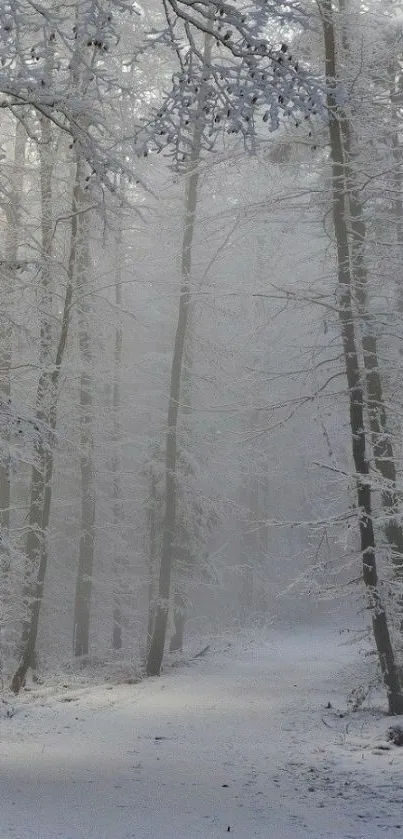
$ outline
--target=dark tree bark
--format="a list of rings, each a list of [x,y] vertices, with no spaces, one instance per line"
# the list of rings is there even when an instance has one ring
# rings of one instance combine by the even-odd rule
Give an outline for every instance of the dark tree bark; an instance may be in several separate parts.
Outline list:
[[[387,516],[387,522],[385,526],[385,534],[392,551],[392,562],[397,575],[401,576],[403,572],[403,529],[398,520],[401,504],[396,484],[396,466],[393,443],[389,433],[387,415],[379,366],[377,341],[373,319],[370,313],[367,289],[367,276],[364,255],[366,233],[362,206],[355,189],[349,189],[350,222],[352,239],[351,254],[351,261],[354,280],[354,287],[362,328],[362,345],[367,399],[366,404],[369,420],[371,443],[375,466],[383,480],[381,495],[382,506]]]
[[[191,275],[191,255],[196,213],[199,175],[198,166],[200,159],[204,123],[203,104],[206,92],[202,84],[199,95],[196,119],[188,171],[185,208],[185,220],[181,270],[182,282],[180,296],[178,320],[172,361],[165,456],[165,506],[162,539],[162,546],[158,593],[154,625],[146,666],[148,675],[160,675],[165,643],[170,599],[173,549],[176,527],[177,503],[177,432],[182,371],[191,291],[190,285]],[[205,36],[204,64],[208,73],[211,60],[211,36]]]
[[[89,650],[90,609],[92,586],[95,534],[95,488],[93,422],[93,387],[92,358],[90,327],[90,309],[88,293],[88,273],[90,269],[89,248],[89,216],[85,206],[83,188],[83,164],[78,161],[77,168],[80,174],[80,181],[77,189],[80,213],[77,232],[76,284],[79,297],[78,313],[79,321],[79,344],[81,363],[80,392],[80,461],[81,483],[81,516],[79,550],[75,597],[73,643],[75,656],[87,655]]]
[[[121,390],[123,343],[123,329],[120,321],[115,329],[114,362],[113,399],[113,438],[114,452],[112,464],[113,486],[113,518],[114,528],[120,543],[123,520],[121,474],[121,458],[119,452],[121,436],[121,423],[120,419],[121,405]],[[113,579],[113,615],[112,648],[117,650],[122,648],[122,622],[123,618],[122,609],[122,582],[121,578],[123,565],[122,550],[115,550],[112,569]],[[121,249],[122,245],[122,220],[120,216],[118,220],[119,227],[115,240],[116,267],[115,300],[117,315],[119,317],[122,305]]]
[[[183,354],[187,323],[187,314],[190,295],[189,273],[181,289],[178,324],[176,334],[171,375],[170,396],[168,414],[168,428],[166,436],[165,475],[165,509],[163,525],[161,562],[160,567],[158,591],[158,600],[156,605],[154,625],[147,660],[147,675],[159,675],[161,668],[165,643],[169,606],[172,565],[173,543],[175,534],[177,501],[177,476],[176,472],[177,458],[177,427],[179,408],[180,388]]]
[[[20,657],[18,665],[11,682],[11,689],[17,694],[23,685],[29,668],[34,662],[36,644],[48,558],[46,538],[50,515],[52,487],[53,463],[53,440],[51,436],[48,441],[39,438],[36,447],[36,461],[32,469],[28,521],[28,529],[25,552],[26,556],[26,570],[23,597],[26,614],[23,623],[21,639],[19,645]],[[77,221],[77,181],[73,193],[70,252],[68,270],[68,277],[59,338],[53,368],[45,367],[40,376],[37,391],[37,408],[36,415],[39,422],[48,425],[51,434],[56,430],[57,418],[57,406],[60,375],[68,334],[73,291],[73,280],[76,255]],[[48,332],[43,329],[43,336]]]
[[[157,594],[156,577],[157,541],[157,484],[155,474],[151,471],[150,480],[150,497],[148,514],[149,544],[149,577],[148,600],[147,644],[146,645],[147,655],[149,654],[150,646],[153,635]]]
[[[381,492],[381,503],[387,517],[385,532],[386,538],[391,548],[391,557],[396,575],[400,577],[403,572],[403,529],[398,519],[401,503],[396,483],[396,463],[394,449],[388,426],[388,421],[381,376],[375,324],[371,314],[368,296],[368,281],[365,252],[367,234],[364,211],[354,166],[353,137],[353,128],[345,110],[339,106],[338,112],[345,168],[345,186],[347,201],[346,207],[351,245],[351,270],[353,279],[354,293],[361,324],[361,337],[367,399],[366,406],[368,412],[371,443],[375,467],[384,480]],[[342,22],[342,48],[347,57],[350,48],[346,18]],[[339,0],[340,11],[345,15],[346,9],[345,0]],[[399,238],[399,223],[397,234]]]
[[[5,314],[9,308],[14,289],[13,284],[15,279],[20,235],[21,213],[21,196],[22,192],[27,134],[22,124],[17,119],[15,129],[14,155],[13,168],[11,174],[9,200],[6,207],[6,229],[3,265],[4,269],[4,274],[1,279],[1,305]],[[8,543],[10,520],[10,498],[11,488],[9,459],[7,455],[1,459],[0,466],[0,536],[1,572],[6,572],[9,564],[9,550]],[[10,373],[12,358],[12,322],[6,317],[2,316],[0,350],[0,399],[7,404],[11,394]]]
[[[363,577],[371,613],[374,637],[387,694],[390,714],[403,714],[403,699],[389,631],[387,618],[378,583],[375,541],[372,516],[371,482],[366,454],[366,441],[363,387],[361,381],[352,297],[353,283],[351,273],[345,182],[346,177],[342,133],[336,93],[337,88],[336,47],[332,7],[332,0],[321,0],[319,7],[321,12],[323,26],[326,69],[327,99],[332,166],[333,216],[337,252],[339,317],[349,395],[349,411],[353,458],[356,474],[356,485]]]
[[[392,123],[393,129],[391,137],[393,155],[395,163],[393,175],[395,231],[397,248],[400,258],[403,247],[403,148],[401,138],[403,92],[403,75],[396,59],[389,68],[390,84],[390,96],[392,112]],[[401,272],[399,272],[396,284],[396,296],[397,310],[401,318],[403,314],[403,284],[401,278]],[[403,578],[403,545],[401,551],[399,543],[399,554],[398,558],[400,567],[395,569],[399,578]],[[390,526],[394,525],[393,519]],[[403,632],[403,621],[401,628]]]

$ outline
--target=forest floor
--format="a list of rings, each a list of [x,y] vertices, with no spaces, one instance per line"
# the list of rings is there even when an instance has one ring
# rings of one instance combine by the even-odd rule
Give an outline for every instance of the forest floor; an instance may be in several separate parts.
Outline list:
[[[369,708],[352,712],[346,701],[349,686],[359,686],[359,654],[356,646],[346,646],[334,631],[317,629],[298,633],[267,633],[264,639],[250,636],[214,644],[204,656],[169,666],[163,676],[131,685],[37,686],[14,700],[4,697],[0,719],[0,839],[214,839],[230,834],[236,839],[373,839],[403,836],[403,749],[388,743],[387,733],[390,722],[382,707],[383,695],[373,697]]]

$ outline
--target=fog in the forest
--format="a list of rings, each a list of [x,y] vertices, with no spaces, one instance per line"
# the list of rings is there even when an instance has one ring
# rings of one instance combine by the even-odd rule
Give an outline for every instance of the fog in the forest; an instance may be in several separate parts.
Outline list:
[[[239,839],[393,839],[401,827],[401,765],[403,694],[402,342],[403,336],[403,68],[402,7],[398,0],[244,0],[70,0],[1,0],[0,5],[0,813],[0,839],[216,839],[229,832]]]
[[[141,685],[145,728],[153,733],[154,718],[181,704],[180,691],[164,677],[197,661],[196,691],[183,675],[184,717],[195,706],[203,720],[210,697],[223,690],[236,708],[249,706],[244,684],[250,679],[256,736],[266,671],[237,680],[245,652],[273,667],[273,708],[300,685],[302,704],[311,709],[320,684],[322,706],[329,710],[349,698],[348,708],[360,713],[374,694],[392,716],[403,714],[402,566],[403,76],[401,3],[352,0],[244,0],[153,0],[146,6],[127,0],[43,0],[2,0],[0,14],[0,670],[6,719],[22,708],[35,715],[18,736],[40,738],[53,727],[30,707],[47,707],[54,690],[98,689],[83,698],[89,721],[105,685]],[[68,837],[56,819],[42,835],[40,819],[25,833],[10,811],[6,836]],[[158,819],[151,830],[107,827],[99,837],[169,838]],[[17,752],[11,751],[10,765],[30,798],[31,785]],[[172,833],[177,839],[216,838],[221,832],[193,833],[181,824]],[[59,709],[61,731],[80,720]],[[354,833],[346,821],[343,836],[375,838],[386,833]],[[276,749],[291,754],[301,744],[280,740]],[[95,836],[84,820],[72,837]],[[298,821],[311,837],[333,835]],[[339,652],[336,638],[351,640],[353,652]],[[127,735],[114,721],[110,729],[119,744]],[[160,706],[158,682],[172,698]],[[65,759],[52,746],[57,774]],[[177,754],[171,758],[180,778],[183,769]],[[247,818],[238,836],[245,838],[252,823]],[[224,726],[222,749],[234,736]],[[323,727],[338,726],[344,710]],[[328,699],[337,680],[342,694]],[[297,766],[315,760],[306,751]],[[314,740],[328,757],[330,745]],[[367,736],[370,750],[380,730]],[[287,662],[296,679],[288,685]]]

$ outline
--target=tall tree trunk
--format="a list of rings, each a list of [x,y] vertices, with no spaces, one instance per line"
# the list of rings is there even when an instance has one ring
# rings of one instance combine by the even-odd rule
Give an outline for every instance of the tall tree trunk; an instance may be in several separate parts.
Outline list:
[[[403,252],[403,147],[401,139],[402,120],[401,109],[403,102],[403,75],[400,66],[396,67],[396,63],[393,61],[394,73],[390,72],[391,81],[390,86],[390,95],[392,111],[392,122],[393,130],[391,135],[393,156],[395,163],[393,180],[394,190],[394,204],[395,230],[397,250],[400,258]],[[401,319],[403,312],[403,283],[401,277],[401,272],[397,272],[398,279],[396,285],[396,296],[397,310]],[[403,548],[401,549],[399,559],[398,577],[403,577]],[[394,80],[397,75],[397,81]]]
[[[395,227],[395,237],[397,256],[399,264],[395,272],[395,286],[397,311],[401,317],[403,313],[403,285],[401,273],[401,257],[403,245],[403,145],[402,141],[403,113],[403,74],[400,59],[400,30],[392,28],[387,44],[389,58],[387,68],[388,74],[390,109],[390,117],[387,127],[392,129],[390,133],[391,150],[395,164],[392,173],[392,203]]]
[[[21,198],[23,186],[25,155],[27,136],[24,127],[18,119],[15,128],[14,157],[10,183],[6,225],[4,257],[3,264],[5,268],[2,280],[1,305],[2,315],[0,349],[0,400],[6,404],[10,399],[11,391],[10,373],[12,358],[12,322],[8,315],[10,308],[17,265],[21,218]],[[5,451],[0,461],[0,539],[1,567],[2,573],[6,571],[9,565],[10,491],[10,468],[8,455]],[[3,443],[7,446],[9,440],[5,439]]]
[[[394,180],[394,210],[396,234],[396,241],[399,251],[399,257],[403,246],[403,146],[401,138],[402,124],[403,86],[403,75],[401,67],[396,65],[397,62],[393,61],[389,74],[391,78],[390,87],[390,97],[392,109],[392,120],[393,130],[391,135],[393,156],[395,162],[393,182]],[[403,283],[399,273],[399,277],[396,288],[396,298],[399,313],[403,315]]]
[[[389,631],[387,618],[378,583],[376,559],[376,549],[372,516],[371,482],[366,454],[366,442],[363,388],[361,382],[352,297],[353,287],[351,272],[345,185],[346,178],[339,108],[337,101],[337,65],[335,36],[332,7],[332,0],[320,0],[319,6],[323,25],[326,71],[327,100],[332,167],[333,217],[337,252],[339,317],[350,403],[349,411],[353,458],[356,472],[356,484],[363,577],[371,613],[374,637],[387,694],[390,714],[403,714],[403,699]]]
[[[156,477],[151,470],[150,481],[150,497],[148,513],[149,563],[148,605],[147,639],[146,650],[148,656],[154,629],[156,602],[157,598],[156,562],[157,556],[157,488]]]
[[[168,429],[166,435],[165,474],[165,506],[163,526],[161,560],[159,577],[158,594],[153,631],[147,659],[147,675],[160,675],[165,642],[170,596],[170,589],[172,565],[173,543],[175,534],[177,503],[177,429],[179,406],[182,364],[187,322],[187,312],[190,294],[189,273],[187,279],[182,285],[180,298],[178,322],[175,341],[172,366],[168,415]],[[196,191],[197,175],[193,186]]]
[[[179,580],[176,584],[173,612],[174,631],[170,640],[169,648],[170,652],[181,651],[183,650],[184,638],[184,633],[187,615],[187,602],[185,594]]]
[[[76,254],[78,198],[78,174],[73,192],[70,251],[68,269],[68,277],[63,308],[62,319],[55,360],[53,367],[46,367],[41,372],[37,390],[37,405],[36,412],[40,431],[49,427],[49,440],[39,438],[35,448],[35,463],[32,469],[26,547],[26,575],[23,596],[26,614],[23,623],[20,645],[20,660],[11,682],[11,689],[17,694],[24,683],[26,674],[34,659],[48,558],[46,539],[50,515],[52,489],[54,432],[57,424],[57,407],[60,376],[68,335],[73,289],[73,283]],[[43,334],[47,334],[47,330],[43,329]]]
[[[26,612],[20,645],[20,665],[13,679],[12,687],[17,693],[29,666],[35,667],[35,648],[43,583],[47,564],[46,530],[48,525],[50,506],[51,481],[53,465],[53,456],[48,444],[40,439],[35,446],[35,461],[32,469],[28,529],[26,541],[26,559],[25,578],[23,598]],[[52,145],[52,129],[49,120],[42,116],[40,123],[41,133],[38,147],[40,164],[39,170],[41,209],[41,277],[38,292],[40,317],[39,360],[40,373],[38,382],[36,398],[36,415],[43,428],[51,425],[50,419],[52,408],[53,389],[52,384],[52,300],[53,296],[52,279],[52,268],[53,192],[52,183],[54,160]]]
[[[164,650],[170,601],[173,548],[176,526],[177,504],[177,432],[182,371],[191,289],[191,264],[192,246],[195,224],[199,175],[198,166],[200,160],[204,122],[203,104],[206,96],[206,86],[202,83],[200,89],[187,177],[185,209],[184,237],[182,246],[181,285],[178,320],[172,361],[165,457],[165,504],[162,539],[162,545],[158,595],[154,625],[146,667],[148,675],[160,675]],[[210,70],[212,45],[211,36],[205,35],[203,63],[207,74]]]
[[[267,433],[262,439],[263,450],[261,453],[261,473],[259,491],[259,518],[260,522],[259,533],[261,555],[263,563],[266,564],[269,550],[269,527],[262,523],[269,518],[269,513],[268,509],[269,503],[269,436]],[[256,269],[260,283],[267,274],[266,260],[264,254],[264,245],[265,241],[263,235],[258,235],[256,243]],[[256,301],[259,307],[259,326],[261,328],[262,316],[267,323],[268,315],[264,298]],[[266,591],[262,591],[260,601],[262,605],[260,610],[267,613],[267,595]],[[268,353],[270,349],[266,346]],[[254,310],[256,314],[256,308]]]
[[[192,536],[190,529],[185,525],[182,529],[181,536],[182,552],[181,561],[174,569],[173,625],[173,633],[170,640],[169,647],[170,652],[183,649],[185,629],[188,613],[188,600],[186,594],[186,575],[190,572],[192,563],[192,546],[191,542]],[[192,380],[193,358],[192,335],[192,314],[194,310],[194,303],[190,299],[188,307],[188,317],[186,341],[184,353],[184,364],[181,389],[183,406],[182,411],[183,420],[186,425],[186,434],[189,440],[191,433],[192,405]]]
[[[370,313],[367,288],[367,276],[364,255],[366,233],[362,207],[356,189],[349,189],[350,222],[352,239],[351,254],[351,262],[354,279],[355,296],[362,327],[362,345],[371,443],[375,466],[384,481],[381,491],[381,500],[383,509],[387,517],[385,528],[385,534],[392,551],[392,561],[395,571],[400,577],[403,573],[403,529],[398,519],[401,507],[401,502],[396,483],[397,476],[394,449],[388,426],[387,414],[383,391],[374,321]]]
[[[367,235],[364,211],[354,166],[353,141],[353,131],[351,123],[344,109],[338,107],[345,168],[345,186],[351,243],[351,268],[353,279],[355,299],[357,303],[361,324],[362,344],[367,400],[366,404],[369,420],[371,444],[375,466],[384,481],[381,493],[381,502],[387,517],[385,528],[385,534],[392,551],[391,557],[396,574],[400,577],[403,573],[403,529],[398,519],[401,506],[401,502],[396,484],[396,464],[393,444],[388,427],[388,422],[380,370],[375,323],[370,311],[368,292],[368,280],[365,256],[365,248]],[[347,56],[350,50],[346,19],[344,19],[342,30],[342,43],[344,52]],[[339,0],[340,11],[345,15],[346,11],[345,0]]]
[[[11,312],[12,302],[17,266],[21,218],[21,201],[23,186],[25,155],[27,136],[21,121],[17,120],[15,126],[14,157],[9,189],[9,198],[6,213],[6,227],[3,265],[4,269],[1,279],[0,315],[0,400],[7,404],[11,398],[11,374],[13,333]],[[9,447],[9,435],[3,431],[2,454],[0,461],[0,615],[0,634],[2,630],[9,597],[8,584],[10,565],[10,521],[11,477]],[[0,657],[0,671],[3,664]]]
[[[88,292],[90,264],[89,245],[89,214],[86,210],[83,191],[84,163],[80,160],[77,165],[79,204],[81,214],[79,218],[77,234],[76,283],[78,299],[78,317],[79,345],[81,369],[79,397],[80,401],[80,467],[81,481],[81,514],[79,551],[74,610],[73,646],[75,656],[88,655],[89,647],[90,613],[94,554],[95,496],[94,447],[93,432],[93,365],[90,330],[91,311],[90,298]]]
[[[119,322],[115,330],[114,361],[113,402],[113,436],[114,452],[112,465],[113,481],[113,516],[114,530],[118,535],[120,545],[123,522],[121,474],[121,459],[119,453],[119,449],[121,437],[121,386],[123,343],[123,325]],[[113,593],[113,618],[112,645],[113,649],[122,649],[122,573],[123,559],[121,549],[115,550],[112,572],[114,584]],[[121,256],[122,238],[122,230],[120,225],[115,242],[115,259],[116,271],[115,300],[117,316],[120,317],[122,302]],[[123,220],[119,219],[121,226]]]

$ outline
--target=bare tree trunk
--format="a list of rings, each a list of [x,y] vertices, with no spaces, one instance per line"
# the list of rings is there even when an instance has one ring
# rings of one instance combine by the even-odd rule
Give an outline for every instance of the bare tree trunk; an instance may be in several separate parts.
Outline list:
[[[403,74],[400,66],[396,66],[397,60],[393,63],[390,73],[391,78],[390,91],[390,97],[392,108],[392,123],[394,129],[392,133],[392,144],[393,156],[395,161],[394,174],[394,209],[396,233],[396,241],[399,249],[403,248],[403,147],[401,139],[402,121],[402,115],[401,110],[403,103]],[[396,290],[397,292],[396,297],[399,314],[403,314],[403,284],[399,275]],[[399,76],[397,82],[395,82],[395,76]]]
[[[396,272],[395,283],[397,312],[403,315],[403,285],[400,266],[403,243],[403,146],[402,142],[403,112],[403,76],[400,58],[400,32],[392,27],[390,37],[387,42],[388,57],[389,57],[387,68],[388,72],[390,108],[390,119],[387,126],[392,128],[390,133],[391,149],[395,165],[392,172],[393,194],[392,204],[394,213],[395,233],[399,266]]]
[[[113,433],[114,453],[112,465],[113,481],[113,516],[114,530],[118,533],[119,545],[123,523],[121,472],[121,459],[119,455],[119,449],[121,434],[120,414],[121,410],[121,386],[123,343],[123,329],[121,323],[116,326],[115,333],[114,361],[113,406]],[[122,582],[121,577],[123,562],[122,552],[115,549],[113,566],[112,571],[114,583],[113,600],[113,620],[112,643],[113,649],[122,649]],[[116,239],[116,259],[115,263],[116,267],[115,301],[118,318],[121,310],[122,299],[121,259],[122,231],[120,226]]]
[[[37,389],[37,406],[36,413],[40,430],[49,427],[49,440],[40,437],[36,446],[36,461],[32,470],[28,522],[28,529],[25,552],[26,556],[26,575],[23,596],[26,613],[23,623],[20,645],[20,660],[11,682],[11,689],[17,694],[25,681],[26,673],[34,660],[40,613],[48,559],[46,537],[50,514],[52,488],[54,432],[57,424],[57,408],[60,374],[68,336],[73,289],[73,281],[76,252],[78,196],[77,181],[73,192],[70,252],[68,270],[68,278],[65,295],[60,333],[53,368],[46,367],[41,373]],[[43,335],[48,331],[43,329]]]
[[[163,525],[161,562],[160,566],[158,594],[153,631],[147,659],[147,675],[160,675],[165,642],[169,607],[172,564],[173,542],[175,533],[177,502],[177,476],[176,472],[177,458],[177,431],[183,351],[186,333],[187,319],[187,309],[190,295],[189,274],[188,279],[182,284],[179,308],[179,315],[173,357],[168,415],[168,428],[166,436],[165,473],[165,509]]]
[[[28,518],[29,524],[26,542],[26,577],[24,587],[24,602],[29,618],[24,622],[20,648],[23,679],[29,666],[35,667],[35,646],[43,581],[47,564],[47,549],[45,531],[47,527],[50,504],[49,496],[53,457],[45,441],[39,439],[35,448],[35,462],[32,468],[30,502]],[[49,426],[52,401],[52,385],[51,372],[53,361],[51,355],[52,333],[52,252],[53,206],[52,176],[53,172],[52,128],[49,121],[44,116],[41,120],[41,135],[38,147],[40,163],[41,231],[41,280],[38,293],[40,309],[39,364],[41,370],[38,382],[36,401],[36,416],[43,426]],[[12,686],[18,692],[20,685],[16,673]],[[31,632],[31,627],[36,625],[35,633]],[[36,601],[30,606],[33,597]]]
[[[259,546],[258,542],[259,536],[257,527],[258,513],[258,485],[253,463],[250,458],[250,464],[252,468],[245,478],[245,484],[242,494],[246,519],[241,540],[243,561],[241,584],[239,595],[240,611],[240,620],[242,625],[247,625],[255,611],[255,599],[256,567],[258,560]],[[255,428],[256,415],[252,411],[248,418],[250,427]]]
[[[365,258],[366,228],[364,211],[354,169],[353,140],[352,127],[345,111],[338,107],[345,166],[345,185],[351,242],[351,268],[353,279],[355,297],[361,322],[363,356],[371,443],[375,466],[384,481],[381,493],[382,506],[387,516],[385,534],[392,551],[391,557],[395,572],[400,577],[403,572],[403,529],[398,520],[401,503],[396,484],[396,464],[393,445],[388,428],[388,422],[381,377],[375,325],[370,310],[368,295],[368,278]],[[345,55],[349,52],[349,40],[347,32],[347,20],[343,21],[342,42]],[[345,0],[339,0],[340,11],[346,13]]]
[[[183,649],[185,628],[188,615],[188,601],[186,595],[186,573],[190,572],[192,561],[192,549],[190,529],[185,526],[181,531],[182,554],[180,563],[176,563],[174,570],[174,593],[172,610],[173,614],[173,633],[170,640],[169,647],[170,652]],[[186,423],[186,433],[189,439],[191,432],[192,404],[192,371],[193,367],[192,336],[192,313],[195,307],[190,299],[188,309],[188,317],[186,343],[184,353],[184,364],[181,389],[183,396],[182,414],[184,423]]]
[[[177,432],[182,370],[191,292],[191,254],[195,223],[199,175],[198,166],[200,159],[204,122],[203,104],[206,93],[205,86],[201,83],[187,178],[184,233],[181,270],[182,282],[180,295],[178,319],[171,371],[170,394],[168,412],[168,427],[166,437],[165,470],[165,507],[162,538],[162,546],[158,596],[153,632],[146,667],[148,675],[160,675],[165,643],[170,599],[173,550],[173,541],[175,536],[177,507]],[[203,60],[207,73],[210,69],[212,44],[210,35],[206,35]]]
[[[181,587],[180,583],[177,583],[175,592],[173,613],[174,631],[170,641],[169,648],[170,652],[181,651],[183,650],[184,638],[184,633],[187,615],[187,602],[185,594]]]
[[[269,517],[268,507],[269,491],[269,445],[268,434],[262,439],[263,447],[263,452],[261,453],[262,471],[260,479],[260,484],[258,513],[260,522],[259,532],[260,546],[263,563],[267,561],[269,546],[269,530],[268,526],[262,523]],[[256,243],[257,274],[261,283],[267,272],[264,254],[264,236],[258,235]],[[257,301],[260,313],[263,305],[263,318],[267,319],[268,313],[265,307],[265,301],[261,299]],[[267,612],[267,594],[264,590],[261,595],[261,604],[266,603],[266,606],[261,605],[261,611]]]
[[[11,394],[10,372],[12,359],[12,323],[7,314],[9,310],[13,291],[13,283],[17,266],[18,251],[20,235],[21,213],[21,199],[23,184],[26,144],[27,138],[26,131],[18,119],[15,126],[14,159],[10,182],[9,200],[7,206],[7,220],[4,257],[3,264],[5,268],[4,275],[2,279],[2,313],[0,355],[0,399],[4,402],[8,402]],[[8,454],[4,454],[0,461],[0,547],[2,572],[6,571],[9,564],[9,546],[8,542],[10,521],[10,471]],[[6,438],[5,444],[9,443]]]
[[[13,335],[12,320],[10,316],[17,266],[21,218],[21,202],[24,174],[25,154],[27,135],[21,122],[17,120],[15,126],[14,158],[10,182],[7,210],[4,256],[3,262],[4,270],[1,280],[0,325],[0,400],[4,403],[9,402],[11,397],[11,370],[13,346]],[[0,634],[3,627],[6,605],[9,598],[8,584],[10,565],[10,523],[11,477],[9,449],[9,435],[3,431],[2,454],[0,461],[0,590],[1,594],[0,611]],[[0,658],[0,673],[3,666]]]
[[[148,514],[149,544],[149,577],[148,600],[148,610],[147,641],[146,648],[148,656],[154,629],[156,602],[157,598],[156,571],[157,547],[157,494],[156,479],[155,475],[151,472],[150,481],[150,500]]]
[[[349,394],[352,449],[356,475],[356,484],[363,573],[372,619],[374,637],[387,694],[390,714],[403,714],[403,699],[388,626],[387,618],[378,583],[376,560],[376,549],[372,517],[371,486],[368,461],[366,455],[366,441],[364,407],[364,396],[359,367],[359,359],[355,332],[352,296],[353,286],[351,272],[345,186],[345,164],[337,95],[336,48],[332,6],[332,0],[320,0],[319,5],[323,26],[326,69],[327,99],[332,166],[333,216],[337,251],[339,316]]]
[[[89,647],[90,609],[92,586],[95,532],[95,485],[93,423],[93,365],[90,330],[90,315],[91,309],[88,291],[90,265],[89,246],[89,213],[85,211],[83,188],[84,164],[80,160],[77,165],[78,179],[79,207],[82,211],[78,225],[77,236],[76,282],[78,298],[79,344],[81,363],[80,390],[80,462],[81,484],[81,517],[79,551],[74,610],[73,646],[75,656],[88,655]]]
[[[401,109],[403,101],[403,76],[400,65],[396,67],[396,62],[394,62],[394,72],[390,71],[391,80],[390,91],[390,97],[392,109],[392,123],[393,127],[392,136],[392,150],[395,163],[393,180],[394,182],[394,205],[395,227],[396,243],[400,259],[403,251],[403,150],[401,139],[401,130],[402,126]],[[399,272],[396,287],[396,296],[397,310],[401,318],[403,312],[403,283]],[[403,568],[401,567],[403,560],[403,546],[400,555],[401,553],[398,574],[399,578],[403,576]],[[395,83],[395,75],[397,75],[397,80]]]
[[[377,342],[373,320],[369,310],[367,287],[367,275],[364,258],[364,252],[366,232],[362,205],[355,190],[350,190],[350,219],[352,238],[351,256],[355,294],[362,326],[362,343],[371,443],[375,466],[384,481],[381,491],[382,506],[387,516],[387,522],[385,526],[385,534],[392,551],[392,561],[396,572],[400,577],[403,572],[403,529],[398,520],[401,503],[396,484],[396,465],[393,445],[388,426],[387,415],[379,366]]]

